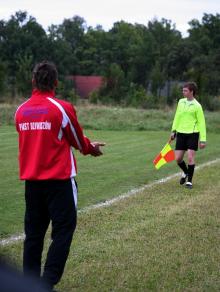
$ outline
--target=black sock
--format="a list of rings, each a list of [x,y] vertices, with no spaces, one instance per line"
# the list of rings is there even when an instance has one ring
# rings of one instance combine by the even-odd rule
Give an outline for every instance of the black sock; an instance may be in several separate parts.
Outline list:
[[[195,165],[188,165],[188,182],[192,182],[192,180],[194,172]]]
[[[185,162],[184,159],[182,162],[178,163],[178,166],[182,169],[185,174],[188,174],[188,170]]]

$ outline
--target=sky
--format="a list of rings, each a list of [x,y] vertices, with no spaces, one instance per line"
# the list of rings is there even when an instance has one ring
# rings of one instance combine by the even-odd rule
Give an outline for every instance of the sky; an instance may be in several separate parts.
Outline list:
[[[84,18],[88,26],[96,27],[97,25],[101,25],[105,30],[109,30],[113,25],[113,23],[122,20],[132,23],[137,23],[147,25],[148,21],[152,20],[156,17],[159,21],[163,18],[170,20],[176,25],[176,29],[180,31],[183,36],[187,36],[187,31],[189,28],[188,22],[194,19],[201,21],[204,13],[212,14],[216,15],[218,12],[220,15],[220,0],[112,0],[108,1],[102,0],[49,0],[42,1],[34,0],[0,0],[0,19],[8,20],[18,10],[27,11],[29,15],[35,17],[37,22],[42,25],[45,30],[52,24],[57,25],[62,23],[65,18],[71,18],[76,15],[78,15]]]

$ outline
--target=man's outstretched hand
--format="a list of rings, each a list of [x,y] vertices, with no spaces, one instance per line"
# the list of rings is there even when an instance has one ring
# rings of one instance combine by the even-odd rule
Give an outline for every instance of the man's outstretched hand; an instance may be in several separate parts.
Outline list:
[[[103,142],[91,142],[92,148],[93,146],[93,150],[91,154],[91,155],[97,157],[95,156],[99,156],[103,154],[100,148],[101,146],[105,146],[106,144]]]

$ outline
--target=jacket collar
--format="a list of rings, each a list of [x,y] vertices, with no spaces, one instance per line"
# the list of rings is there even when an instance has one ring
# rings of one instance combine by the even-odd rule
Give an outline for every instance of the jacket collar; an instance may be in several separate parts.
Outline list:
[[[41,91],[37,89],[33,89],[32,93],[31,98],[42,98],[53,97],[51,98],[55,97],[55,92],[54,90],[48,91]]]

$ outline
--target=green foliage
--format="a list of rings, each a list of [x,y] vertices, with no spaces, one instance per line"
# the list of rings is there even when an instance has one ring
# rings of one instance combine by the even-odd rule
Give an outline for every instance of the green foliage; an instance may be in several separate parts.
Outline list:
[[[199,86],[201,94],[208,94],[213,97],[219,93],[219,72],[220,68],[219,55],[220,44],[219,40],[220,22],[220,14],[213,15],[205,13],[202,19],[202,24],[198,20],[194,20],[189,23],[191,27],[189,30],[190,35],[189,36],[188,41],[191,45],[194,53],[190,61],[188,68],[188,75],[186,75],[197,82]]]
[[[61,76],[60,78],[61,78],[58,83],[58,86],[56,90],[57,95],[59,98],[67,100],[73,103],[74,104],[76,104],[79,98],[79,97],[76,93],[74,88],[74,84],[72,80]]]
[[[151,72],[151,91],[156,98],[157,96],[157,98],[161,96],[160,92],[164,85],[166,79],[165,74],[161,69],[159,62],[156,62],[156,63]]]
[[[100,101],[100,96],[99,91],[98,91],[94,90],[96,91],[91,92],[89,96],[89,101],[93,104],[98,104]]]
[[[32,87],[30,78],[31,74],[31,69],[33,62],[33,57],[31,56],[25,55],[23,56],[19,56],[18,60],[16,62],[17,67],[16,76],[16,82],[17,92],[23,95],[27,96],[28,93],[29,95]]]
[[[213,97],[208,95],[203,95],[199,97],[201,102],[207,110],[212,111],[219,111],[220,109],[220,96],[216,97],[218,96]]]
[[[5,63],[0,60],[0,102],[1,102],[5,93],[7,89],[6,81],[7,75],[7,67],[6,63]]]
[[[182,96],[182,91],[179,85],[178,84],[174,84],[174,86],[172,88],[171,93],[168,100],[167,101],[168,104],[170,105],[174,103],[174,101],[175,101],[179,100]]]
[[[220,22],[220,15],[204,14],[201,22],[195,19],[190,22],[189,37],[183,38],[171,20],[162,19],[153,19],[146,25],[128,23],[122,20],[114,23],[112,28],[108,31],[104,31],[100,25],[94,28],[88,27],[85,20],[81,17],[76,15],[68,19],[64,19],[60,25],[51,25],[46,33],[36,19],[24,11],[17,11],[8,21],[0,20],[0,48],[1,56],[0,79],[0,94],[6,93],[14,98],[18,95],[26,95],[30,84],[31,76],[28,77],[34,65],[38,62],[46,59],[55,63],[61,76],[80,75],[98,75],[106,77],[106,83],[99,93],[101,98],[91,98],[100,102],[126,105],[131,104],[136,105],[141,104],[145,107],[158,107],[162,99],[170,105],[174,101],[170,91],[164,96],[163,92],[164,86],[171,82],[192,80],[198,83],[200,95],[210,95],[210,104],[216,103],[215,96],[219,96],[220,88],[220,44],[219,40]],[[147,90],[151,89],[150,96],[144,95],[143,88]],[[133,94],[135,100],[131,100]]]
[[[106,80],[103,86],[100,90],[99,93],[101,97],[101,100],[107,103],[109,101],[113,103],[120,104],[124,99],[125,94],[126,96],[127,90],[127,85],[125,77],[125,73],[119,65],[115,63],[111,64],[107,72],[106,73],[105,80]]]
[[[220,111],[220,96],[216,96],[213,98],[211,98],[209,111],[210,110],[211,111]]]
[[[137,108],[149,109],[154,108],[156,107],[156,103],[154,97],[151,95],[147,95],[146,90],[142,87],[144,86],[138,86],[137,84],[131,83],[127,94],[126,103],[127,106],[131,106]]]

